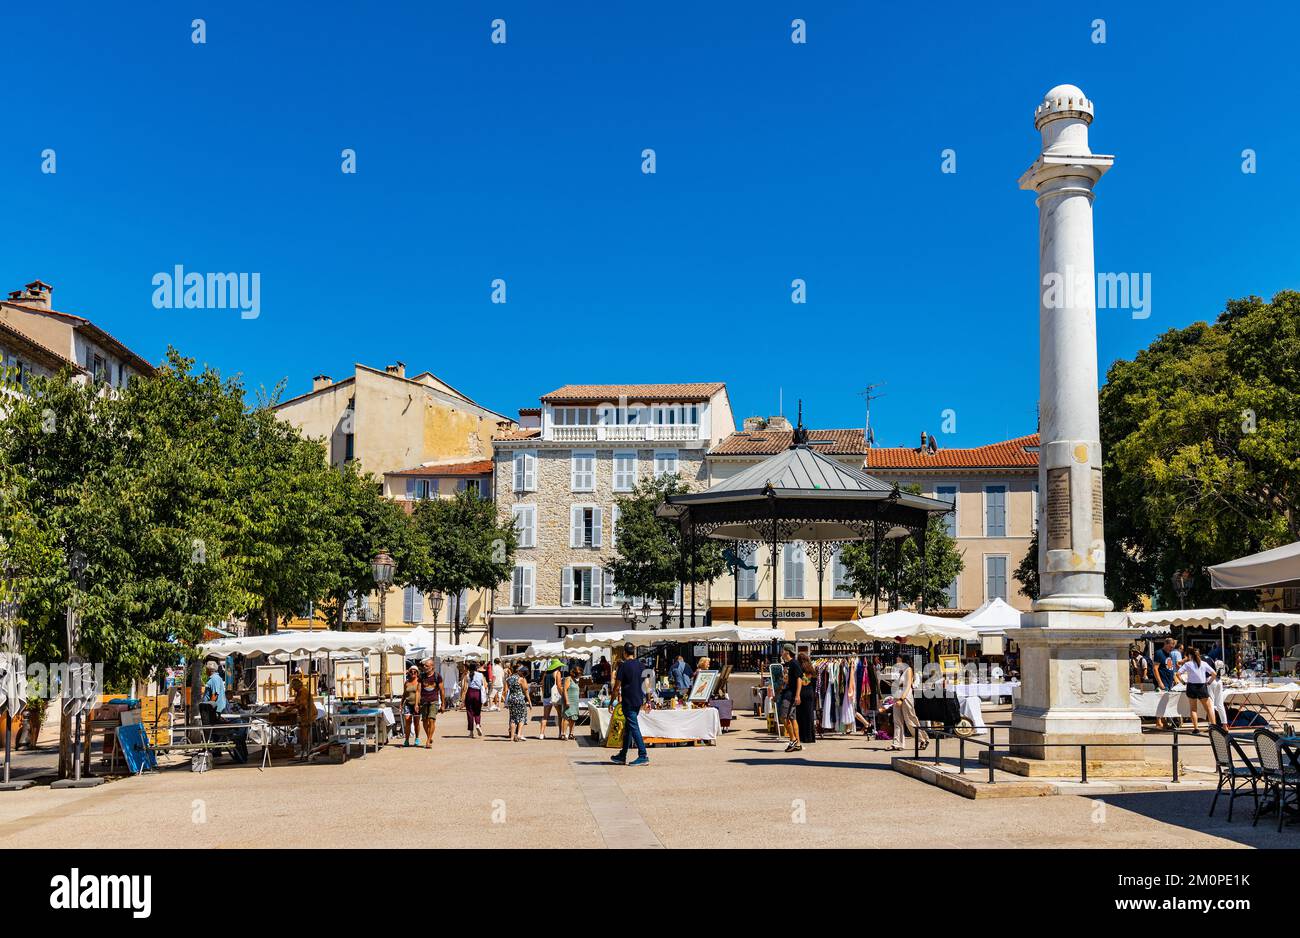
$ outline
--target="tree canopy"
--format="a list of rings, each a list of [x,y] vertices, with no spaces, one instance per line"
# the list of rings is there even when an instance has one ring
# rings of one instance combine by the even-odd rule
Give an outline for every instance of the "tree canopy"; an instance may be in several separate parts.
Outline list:
[[[621,595],[641,597],[659,605],[663,624],[668,622],[668,609],[675,595],[679,583],[700,585],[712,582],[727,570],[720,542],[706,538],[696,538],[694,548],[683,557],[682,534],[678,525],[655,514],[667,496],[686,493],[689,489],[676,473],[642,480],[633,493],[616,499],[619,510],[615,541],[616,553],[603,561]]]
[[[1212,592],[1203,567],[1300,539],[1300,293],[1284,290],[1268,302],[1255,296],[1230,301],[1214,323],[1200,322],[1162,334],[1132,360],[1117,360],[1109,369],[1099,399],[1105,482],[1106,592],[1117,608],[1139,609],[1146,595],[1160,608],[1179,604],[1170,581],[1176,571],[1189,570],[1194,576],[1186,601],[1191,605],[1225,605],[1225,594]],[[1032,573],[1036,584],[1037,552],[1033,550],[1020,577]]]
[[[926,553],[923,577],[920,551],[915,537],[905,538],[899,547],[889,541],[882,541],[880,548],[879,589],[890,610],[904,604],[918,604],[923,592],[927,611],[956,604],[956,598],[947,595],[952,583],[964,568],[964,561],[954,539],[947,534],[945,518],[933,513],[928,519],[926,534]],[[846,543],[841,550],[841,562],[846,570],[846,578],[855,595],[871,600],[875,590],[875,544],[871,539]],[[915,494],[920,494],[920,486],[911,485],[904,488]]]

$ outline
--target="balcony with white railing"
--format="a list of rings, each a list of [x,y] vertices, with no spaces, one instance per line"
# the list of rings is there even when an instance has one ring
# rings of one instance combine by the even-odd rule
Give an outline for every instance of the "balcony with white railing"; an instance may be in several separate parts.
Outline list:
[[[561,442],[585,443],[606,442],[689,442],[701,440],[699,424],[633,424],[627,425],[555,426],[550,427],[550,439]]]

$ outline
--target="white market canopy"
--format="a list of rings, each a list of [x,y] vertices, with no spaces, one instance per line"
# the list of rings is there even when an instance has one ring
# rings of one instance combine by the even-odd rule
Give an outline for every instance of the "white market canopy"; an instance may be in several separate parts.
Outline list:
[[[1300,583],[1300,542],[1276,548],[1208,567],[1212,588],[1218,590],[1239,590],[1275,586],[1291,585]]]
[[[198,645],[198,652],[204,656],[255,655],[296,657],[313,657],[319,655],[366,655],[386,652],[404,653],[406,645],[405,636],[374,632],[349,632],[322,630],[318,631],[285,631],[262,635],[218,639]]]
[[[562,639],[554,641],[532,641],[524,652],[501,656],[503,661],[561,658],[590,658],[590,652],[566,647]]]
[[[562,644],[565,650],[618,647],[630,641],[636,646],[673,642],[767,642],[782,637],[781,631],[768,628],[743,628],[729,625],[694,628],[638,630],[624,630],[571,634],[564,639]]]
[[[897,610],[880,615],[853,620],[835,626],[831,633],[832,639],[840,641],[899,641],[905,644],[928,647],[940,641],[954,639],[973,641],[978,640],[979,634],[976,630],[956,620],[927,615],[906,610]]]
[[[1006,630],[1019,628],[1021,623],[1021,612],[1010,605],[1000,598],[995,597],[959,620],[962,624],[975,629],[981,635],[1005,635]]]
[[[822,627],[801,629],[795,631],[794,637],[796,641],[808,641],[833,640],[832,633],[834,630],[835,626],[826,626]]]
[[[428,656],[444,660],[464,660],[468,659],[485,660],[488,656],[488,650],[479,645],[457,644],[438,645],[436,657],[431,648],[428,650]]]
[[[1166,610],[1150,612],[1132,612],[1128,614],[1128,623],[1131,627],[1140,628],[1149,633],[1163,634],[1177,627],[1229,629],[1235,630],[1253,627],[1300,625],[1300,614],[1252,611],[1235,611],[1218,608],[1202,608],[1187,610]]]
[[[405,652],[408,657],[413,657],[419,654],[431,655],[434,643],[434,636],[422,626],[417,626],[401,635],[405,642]]]

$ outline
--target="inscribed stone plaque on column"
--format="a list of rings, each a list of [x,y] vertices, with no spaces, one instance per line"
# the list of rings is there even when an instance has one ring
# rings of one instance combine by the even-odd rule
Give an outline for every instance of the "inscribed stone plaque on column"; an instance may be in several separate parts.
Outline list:
[[[1045,515],[1048,550],[1070,549],[1072,544],[1071,505],[1069,467],[1048,469]]]
[[[1104,535],[1102,482],[1102,470],[1098,468],[1092,468],[1092,488],[1091,492],[1092,504],[1093,539],[1098,540],[1102,539]]]

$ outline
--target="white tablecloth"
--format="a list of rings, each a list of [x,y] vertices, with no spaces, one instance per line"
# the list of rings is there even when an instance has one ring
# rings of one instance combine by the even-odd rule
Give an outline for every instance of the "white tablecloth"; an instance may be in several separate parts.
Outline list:
[[[1300,691],[1300,685],[1225,687],[1221,680],[1209,684],[1210,700],[1221,721],[1228,722],[1226,707],[1283,706]],[[1179,684],[1173,691],[1151,691],[1141,692],[1130,688],[1130,698],[1132,707],[1139,716],[1154,718],[1190,717],[1190,705],[1185,692],[1185,685]]]
[[[714,741],[721,732],[721,722],[719,712],[711,707],[699,709],[692,709],[642,711],[639,715],[639,726],[643,737],[661,739]],[[603,740],[608,734],[610,722],[610,710],[592,706],[590,710],[592,735]]]
[[[959,697],[959,706],[961,715],[967,718],[976,729],[982,732],[987,728],[982,717],[982,709],[979,695],[971,694]]]
[[[972,683],[955,685],[956,694],[960,700],[969,697],[975,697],[983,699],[1008,698],[1014,697],[1020,685],[1018,681],[1010,682],[988,683]]]

